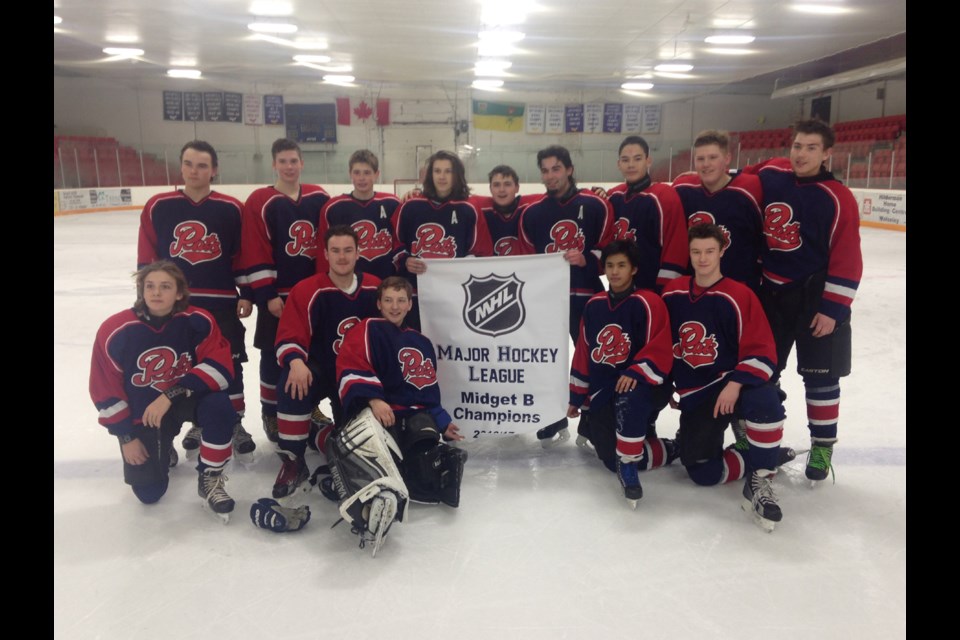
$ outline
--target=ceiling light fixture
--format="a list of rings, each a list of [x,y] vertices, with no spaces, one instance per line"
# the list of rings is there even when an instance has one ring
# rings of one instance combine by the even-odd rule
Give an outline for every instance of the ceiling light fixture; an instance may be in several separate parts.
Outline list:
[[[626,82],[621,85],[621,89],[632,91],[645,91],[653,88],[654,84],[647,82]]]
[[[472,88],[484,90],[501,88],[504,84],[504,80],[494,79],[475,79],[472,84]]]
[[[278,34],[288,34],[295,33],[298,29],[296,25],[290,23],[270,22],[255,22],[247,25],[248,29],[257,33]]]
[[[512,62],[505,60],[480,60],[475,63],[474,72],[476,76],[495,76],[506,75],[506,70],[512,66]]]
[[[55,16],[57,15],[53,16],[53,23],[54,25],[61,24],[62,22],[62,18],[59,16]]]
[[[355,81],[355,77],[351,75],[328,74],[323,76],[323,81],[328,83],[335,84],[343,85],[352,83]]]
[[[696,76],[684,73],[666,72],[655,72],[655,76],[664,78],[679,79],[691,79]]]
[[[168,76],[176,78],[197,79],[201,78],[201,71],[198,69],[170,69],[166,72]]]
[[[496,29],[492,30],[487,30],[479,32],[478,36],[481,42],[487,42],[510,43],[519,42],[525,38],[525,33],[514,30],[503,30]]]
[[[708,53],[720,55],[747,55],[755,53],[757,52],[755,50],[738,48],[708,48],[703,50]]]
[[[790,7],[795,11],[820,15],[838,15],[852,12],[853,10],[847,7],[834,5],[818,4],[794,4]]]
[[[111,47],[102,48],[103,53],[121,58],[131,58],[141,56],[145,53],[143,49],[135,48]]]
[[[693,65],[682,63],[662,63],[654,66],[654,71],[659,72],[666,72],[681,73],[690,71],[694,68]]]
[[[306,63],[323,64],[331,62],[332,58],[330,56],[310,54],[298,54],[293,56],[293,60],[300,63]]]
[[[255,33],[250,36],[251,39],[260,40],[300,50],[324,50],[328,48],[328,42],[324,39],[303,39],[291,40],[261,33]]]
[[[715,35],[709,36],[704,39],[705,43],[720,45],[728,45],[749,44],[755,41],[755,36],[747,35],[726,34],[728,35]]]

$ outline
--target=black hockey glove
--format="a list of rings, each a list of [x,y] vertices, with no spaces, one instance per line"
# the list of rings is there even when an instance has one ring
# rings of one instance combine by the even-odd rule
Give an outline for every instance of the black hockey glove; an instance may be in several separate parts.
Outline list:
[[[253,523],[257,527],[279,533],[299,530],[305,526],[310,519],[311,514],[308,506],[304,505],[295,509],[282,507],[277,501],[270,498],[262,498],[251,505],[250,516]]]

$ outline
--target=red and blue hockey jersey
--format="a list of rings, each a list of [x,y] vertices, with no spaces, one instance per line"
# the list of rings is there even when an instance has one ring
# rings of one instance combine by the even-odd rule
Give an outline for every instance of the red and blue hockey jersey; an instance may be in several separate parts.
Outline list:
[[[787,159],[776,159],[762,165],[745,169],[757,172],[763,188],[765,245],[762,255],[764,286],[796,286],[802,284],[810,275],[826,272],[826,282],[820,304],[820,312],[838,321],[846,320],[862,276],[863,267],[859,231],[859,215],[857,203],[850,190],[834,178],[833,174],[823,168],[817,176],[798,179]]]
[[[279,366],[288,366],[293,359],[312,359],[320,364],[324,385],[331,388],[335,386],[336,376],[336,359],[347,331],[364,319],[379,316],[377,290],[380,280],[371,274],[357,274],[357,288],[351,293],[346,293],[334,284],[327,273],[312,276],[295,285],[289,294],[277,329],[276,350]]]
[[[693,277],[685,276],[671,281],[664,289],[662,296],[669,313],[674,360],[672,375],[679,397],[682,410],[693,409],[712,391],[729,379],[745,385],[754,386],[768,382],[776,368],[777,360],[775,345],[770,327],[756,294],[745,285],[725,277],[697,295]]]
[[[279,296],[285,298],[293,286],[301,280],[316,273],[316,262],[319,244],[316,233],[320,218],[320,211],[330,198],[322,187],[315,185],[302,185],[299,196],[295,201],[272,186],[258,189],[251,193],[244,206],[243,245],[243,264],[257,304],[263,304]]]
[[[613,397],[617,381],[623,375],[636,379],[638,383],[656,386],[666,381],[672,367],[672,349],[669,320],[664,302],[654,293],[647,290],[637,290],[614,303],[608,292],[597,294],[588,301],[582,316],[570,377],[570,404],[578,408],[586,405],[601,406]]]
[[[546,195],[531,203],[521,207],[519,227],[521,245],[525,253],[563,253],[571,249],[580,250],[587,262],[583,267],[571,265],[571,296],[591,296],[603,289],[599,276],[602,271],[598,256],[600,250],[613,239],[613,210],[608,202],[586,189],[579,190],[572,188],[560,198]]]
[[[394,248],[393,228],[391,223],[393,216],[400,203],[396,197],[390,194],[377,192],[370,200],[359,200],[350,194],[344,194],[333,198],[326,204],[321,212],[317,236],[319,244],[317,251],[317,273],[327,273],[329,265],[324,254],[324,240],[327,230],[331,227],[339,225],[349,225],[359,236],[359,259],[356,266],[358,272],[369,273],[381,279],[397,274],[392,260]]]
[[[428,411],[433,415],[441,432],[453,421],[442,406],[436,371],[437,360],[431,340],[411,328],[400,328],[383,318],[371,318],[363,321],[347,333],[337,359],[337,374],[340,398],[345,411],[348,415],[358,410],[371,399],[379,399],[387,402],[398,417],[403,418],[420,411]]]
[[[480,207],[487,223],[491,238],[494,256],[521,255],[524,251],[519,239],[519,217],[518,212],[521,206],[540,200],[545,194],[537,194],[535,195],[517,196],[513,202],[506,208],[498,207],[491,197],[472,198]]]
[[[634,278],[636,287],[660,291],[667,282],[685,273],[689,259],[685,218],[681,201],[672,187],[664,183],[651,183],[648,176],[634,185],[621,184],[607,192],[614,214],[615,225],[614,240],[634,240],[639,246],[642,261]]]
[[[696,172],[683,173],[672,184],[682,203],[688,227],[707,223],[719,225],[727,239],[727,246],[721,261],[721,271],[723,275],[743,283],[755,291],[759,289],[761,277],[760,254],[765,241],[763,236],[762,191],[758,176],[739,173],[727,185],[713,193],[704,188]]]
[[[242,204],[235,198],[212,191],[201,201],[195,202],[181,191],[153,195],[145,205],[140,218],[137,264],[139,268],[158,260],[171,260],[183,271],[191,291],[191,302],[200,307],[208,309],[235,309],[238,296],[237,288],[245,284],[241,262],[241,240]],[[244,298],[251,294],[244,290]]]
[[[113,435],[130,434],[134,424],[141,424],[144,411],[165,389],[177,384],[195,393],[226,390],[234,375],[230,347],[209,312],[189,305],[186,310],[176,313],[159,328],[150,325],[131,308],[109,317],[99,329],[93,351],[89,387],[91,397],[99,412],[99,421]]]

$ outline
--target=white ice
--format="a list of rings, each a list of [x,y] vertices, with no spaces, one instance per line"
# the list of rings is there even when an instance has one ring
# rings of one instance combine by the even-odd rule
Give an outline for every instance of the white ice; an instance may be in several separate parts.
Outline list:
[[[904,233],[862,228],[865,270],[854,308],[854,373],[843,381],[840,428],[835,456],[836,482],[810,489],[799,458],[779,473],[776,486],[785,518],[772,534],[763,533],[739,507],[741,482],[710,488],[695,487],[679,464],[641,475],[645,495],[634,512],[626,504],[615,476],[571,442],[545,452],[532,435],[470,442],[460,509],[412,505],[407,522],[394,526],[376,559],[360,548],[346,523],[330,529],[338,516],[335,506],[315,492],[306,497],[314,516],[304,531],[279,535],[254,528],[248,517],[249,503],[269,494],[279,463],[259,424],[256,349],[244,371],[249,415],[245,422],[257,442],[259,458],[249,470],[233,464],[227,486],[238,506],[226,527],[201,508],[192,462],[172,469],[169,493],[155,506],[142,506],[123,482],[117,442],[100,427],[87,388],[91,347],[98,325],[109,315],[131,305],[138,216],[133,211],[59,217],[54,220],[54,633],[62,638],[419,638],[596,638],[603,634],[626,638],[904,638],[906,625],[906,319],[906,245]],[[808,447],[802,384],[790,368],[783,382],[788,395],[785,443],[799,449]],[[679,422],[675,411],[666,410],[658,432],[672,436]]]

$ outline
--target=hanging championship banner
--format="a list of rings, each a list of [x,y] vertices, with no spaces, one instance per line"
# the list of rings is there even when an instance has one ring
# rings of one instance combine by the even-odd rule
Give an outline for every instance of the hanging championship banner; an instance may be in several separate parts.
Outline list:
[[[565,417],[569,396],[569,268],[560,253],[529,256],[427,260],[427,272],[417,278],[422,331],[433,342],[437,357],[437,372],[443,405],[467,439],[534,432]]]

